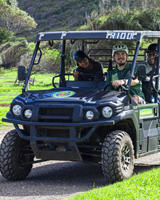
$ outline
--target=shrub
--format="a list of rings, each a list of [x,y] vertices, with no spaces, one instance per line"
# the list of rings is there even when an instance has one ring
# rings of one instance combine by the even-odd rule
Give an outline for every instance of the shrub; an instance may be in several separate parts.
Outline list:
[[[0,45],[1,45],[11,40],[11,39],[13,35],[13,33],[9,31],[7,31],[7,29],[3,27],[0,27]]]

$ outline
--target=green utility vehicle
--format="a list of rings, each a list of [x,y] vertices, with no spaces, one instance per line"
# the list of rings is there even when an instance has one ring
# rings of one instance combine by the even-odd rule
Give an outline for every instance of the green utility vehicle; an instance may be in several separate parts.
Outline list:
[[[15,181],[24,179],[29,174],[34,163],[49,160],[78,161],[83,162],[96,163],[101,165],[105,177],[108,183],[113,183],[131,177],[134,169],[134,159],[160,151],[160,125],[159,113],[160,105],[158,101],[159,66],[160,50],[160,31],[109,31],[82,31],[60,32],[53,32],[39,33],[35,40],[35,47],[27,73],[24,66],[18,67],[18,79],[24,81],[22,93],[14,99],[10,106],[10,110],[2,121],[14,124],[15,129],[8,132],[5,136],[1,144],[0,151],[0,169],[2,176],[9,180]],[[129,44],[135,44],[135,48],[131,50],[132,55],[129,55],[131,66],[127,87],[121,87],[121,91],[117,91],[105,90],[108,86],[105,81],[99,81],[99,74],[93,74],[93,81],[73,81],[73,73],[66,73],[65,66],[66,59],[65,52],[67,45],[77,45],[91,57],[98,59],[103,65],[105,70],[104,77],[106,77],[108,71],[115,67],[111,54],[111,48],[97,48],[98,44],[103,46],[107,42],[109,44],[122,42],[127,44],[130,49]],[[40,44],[48,41],[48,45],[54,45],[54,39],[62,42],[60,71],[59,75],[53,77],[52,83],[53,87],[49,90],[38,90],[33,91],[27,90],[28,81],[35,66],[40,63],[42,55],[41,46]],[[158,50],[155,61],[154,67],[155,71],[151,75],[150,81],[152,86],[150,96],[153,95],[154,99],[154,104],[151,99],[144,105],[137,105],[129,94],[130,88],[131,80],[137,77],[140,81],[145,82],[146,74],[144,62],[140,64],[145,59],[145,49],[140,50],[141,41],[148,38],[157,40]],[[139,62],[137,73],[133,74],[135,66]],[[56,78],[59,78],[59,83],[57,84]],[[153,85],[153,79],[156,83]],[[95,44],[96,48],[93,48]]]

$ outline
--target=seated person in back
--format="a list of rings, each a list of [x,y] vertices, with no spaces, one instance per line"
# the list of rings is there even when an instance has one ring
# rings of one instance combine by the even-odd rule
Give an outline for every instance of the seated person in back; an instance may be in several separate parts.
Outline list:
[[[88,57],[83,51],[79,50],[75,52],[73,56],[74,59],[77,64],[78,68],[76,68],[73,72],[75,82],[76,81],[90,81],[88,80],[94,81],[94,77],[91,75],[97,75],[99,81],[103,81],[105,80],[104,71],[102,65],[98,62]],[[83,76],[84,75],[80,76],[79,74],[87,74]]]
[[[149,45],[146,51],[147,55],[147,61],[140,62],[139,64],[145,64],[146,68],[146,76],[147,74],[145,82],[149,82],[150,81],[150,77],[154,64],[157,53],[158,47],[156,43],[152,43],[154,44]],[[160,103],[160,95],[158,95],[158,100]],[[155,79],[153,79],[153,83],[155,87]],[[154,98],[152,94],[152,102],[154,102]]]
[[[150,73],[152,70],[154,63],[157,52],[157,44],[153,43],[154,44],[149,45],[146,51],[147,55],[147,61],[143,61],[138,64],[145,64],[146,66],[146,74]]]

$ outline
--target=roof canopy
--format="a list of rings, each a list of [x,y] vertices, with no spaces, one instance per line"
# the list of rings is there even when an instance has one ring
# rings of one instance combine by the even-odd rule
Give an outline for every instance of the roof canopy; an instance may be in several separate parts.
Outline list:
[[[140,40],[144,37],[151,38],[160,38],[160,31],[136,31],[120,30],[116,31],[118,30],[113,31],[108,30],[104,31],[78,31],[60,32],[46,32],[38,33],[37,38],[36,36],[35,42],[41,41],[56,40],[74,40],[81,39],[79,40],[92,39],[110,39],[123,40],[127,40],[142,41]]]

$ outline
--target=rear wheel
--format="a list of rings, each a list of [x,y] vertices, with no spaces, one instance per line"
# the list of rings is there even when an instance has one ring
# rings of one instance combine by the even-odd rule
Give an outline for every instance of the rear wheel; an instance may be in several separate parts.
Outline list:
[[[20,138],[16,131],[17,130],[12,130],[6,134],[2,142],[0,149],[0,169],[1,173],[6,179],[15,181],[18,180],[22,180],[26,178],[30,172],[32,167],[32,164],[27,163],[34,160],[33,159],[34,157],[29,144],[29,141],[23,140],[25,139]]]
[[[103,173],[108,183],[113,183],[117,181],[120,181],[124,179],[127,179],[132,176],[134,167],[134,153],[132,141],[130,137],[126,132],[118,130],[115,130],[108,134],[105,139],[103,143],[101,158],[102,158],[102,167]]]

